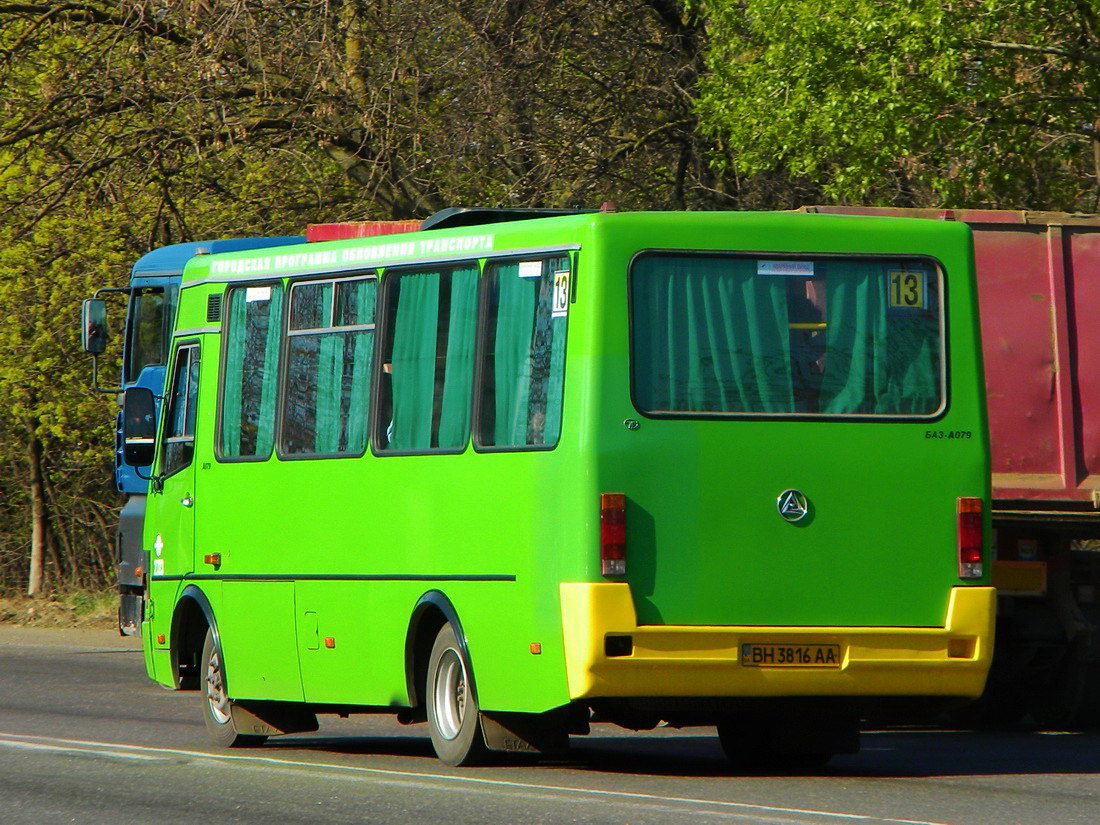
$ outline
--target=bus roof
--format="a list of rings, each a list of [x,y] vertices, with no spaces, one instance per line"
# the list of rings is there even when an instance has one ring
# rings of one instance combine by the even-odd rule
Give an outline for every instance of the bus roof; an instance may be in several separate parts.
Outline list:
[[[609,226],[651,242],[668,231],[692,228],[698,239],[708,239],[702,248],[726,248],[731,239],[724,233],[734,229],[751,233],[758,230],[797,229],[797,241],[807,249],[826,243],[819,251],[829,251],[828,238],[836,239],[834,231],[838,224],[860,222],[862,234],[883,238],[928,239],[970,234],[964,225],[907,218],[875,218],[790,212],[702,211],[694,212],[592,212],[518,219],[392,235],[307,244],[284,248],[266,255],[261,248],[239,250],[235,254],[204,256],[192,260],[184,276],[185,287],[209,281],[245,281],[318,272],[351,272],[363,269],[538,251],[548,244],[559,250],[579,248],[580,230]]]

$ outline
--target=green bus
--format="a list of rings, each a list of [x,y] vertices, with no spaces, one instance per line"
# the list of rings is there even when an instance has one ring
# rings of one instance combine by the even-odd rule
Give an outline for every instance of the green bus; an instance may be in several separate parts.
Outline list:
[[[426,721],[436,754],[450,765],[474,764],[493,751],[555,752],[597,719],[629,727],[715,725],[727,755],[742,764],[815,764],[858,749],[860,718],[889,702],[958,702],[981,694],[990,661],[995,598],[987,577],[989,463],[971,239],[965,224],[785,213],[540,213],[448,209],[409,234],[202,256],[188,262],[180,291],[162,421],[154,434],[148,390],[129,390],[124,409],[126,461],[154,466],[143,544],[148,552],[143,637],[148,674],[166,687],[201,690],[207,728],[221,745],[258,745],[269,735],[316,730],[318,713],[388,712],[409,723]]]

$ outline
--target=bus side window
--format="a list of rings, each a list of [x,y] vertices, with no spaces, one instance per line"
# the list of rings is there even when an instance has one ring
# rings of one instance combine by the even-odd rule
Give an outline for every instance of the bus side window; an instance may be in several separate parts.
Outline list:
[[[387,275],[387,317],[375,445],[380,452],[463,451],[469,440],[476,325],[478,269],[475,262],[430,270],[392,272]]]
[[[283,409],[280,443],[281,454],[293,456],[360,456],[366,451],[371,365],[374,345],[375,309],[377,282],[373,276],[294,284],[291,290],[287,352],[287,366],[283,390]]]
[[[567,289],[570,262],[566,256],[532,261],[493,263],[486,268],[486,310],[483,335],[485,359],[481,373],[478,447],[503,449],[554,447],[560,437],[563,397],[567,299],[561,308],[555,308],[555,287]]]
[[[168,476],[190,465],[193,457],[199,371],[199,344],[190,344],[179,348],[176,355],[168,411],[166,418],[165,439],[162,466],[162,476]]]
[[[227,291],[226,304],[228,309],[224,333],[225,348],[218,458],[265,458],[269,456],[274,442],[275,407],[280,357],[280,339],[282,323],[282,284],[275,284],[234,288]]]

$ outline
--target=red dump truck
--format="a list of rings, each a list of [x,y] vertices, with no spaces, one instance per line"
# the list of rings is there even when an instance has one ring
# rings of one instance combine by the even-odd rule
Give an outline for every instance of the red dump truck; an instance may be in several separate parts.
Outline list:
[[[969,224],[974,234],[991,439],[994,542],[993,581],[999,592],[997,634],[993,667],[985,697],[974,709],[987,722],[1012,722],[1027,714],[1042,727],[1063,729],[1100,728],[1100,370],[1100,216],[1042,212],[841,207],[806,207],[803,211],[960,221]]]

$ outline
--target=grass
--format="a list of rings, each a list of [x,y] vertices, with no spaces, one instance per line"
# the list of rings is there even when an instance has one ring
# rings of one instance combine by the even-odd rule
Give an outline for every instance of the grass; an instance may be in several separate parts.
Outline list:
[[[114,627],[117,620],[118,594],[114,591],[78,590],[69,592],[53,593],[34,598],[19,594],[0,594],[0,623],[42,627]]]

